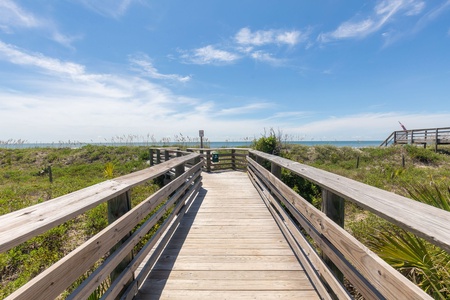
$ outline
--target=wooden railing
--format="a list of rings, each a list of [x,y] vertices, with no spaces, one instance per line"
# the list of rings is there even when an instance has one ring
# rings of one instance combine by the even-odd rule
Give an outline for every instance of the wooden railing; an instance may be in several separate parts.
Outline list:
[[[201,184],[201,171],[202,163],[198,154],[192,153],[181,157],[177,157],[147,169],[100,183],[92,186],[0,217],[0,252],[4,252],[107,201],[108,209],[116,219],[107,227],[13,293],[6,299],[55,299],[94,266],[96,262],[106,256],[107,258],[74,292],[69,295],[68,299],[86,299],[105,281],[111,278],[111,285],[102,299],[114,299],[119,295],[127,299],[133,298],[138,286],[148,273],[150,267],[143,266],[135,277],[135,272],[155,245],[159,243],[148,261],[150,265],[161,252],[171,233],[176,227],[188,204],[194,197]],[[130,202],[130,189],[162,175],[174,169],[178,170],[177,177],[165,186],[132,209]],[[169,212],[170,214],[149,241],[136,254],[133,249],[159,220]],[[184,166],[188,162],[192,166],[185,171]],[[149,216],[159,205],[160,207],[153,215]]]
[[[94,266],[96,262],[107,255],[106,259],[67,299],[85,299],[101,284],[111,278],[111,286],[101,299],[114,299],[121,295],[122,299],[132,299],[174,231],[186,209],[195,196],[201,185],[201,172],[203,167],[208,170],[220,170],[224,167],[232,168],[245,165],[241,160],[245,158],[249,175],[303,266],[323,299],[330,299],[330,290],[340,299],[351,299],[342,282],[344,277],[367,299],[397,299],[401,294],[404,299],[431,299],[428,295],[385,262],[343,229],[345,201],[350,201],[396,225],[450,252],[450,213],[392,193],[334,174],[252,149],[216,149],[189,149],[203,153],[182,152],[173,149],[151,150],[151,168],[113,179],[37,205],[14,212],[0,217],[0,252],[4,252],[50,229],[71,219],[104,202],[108,202],[109,210],[118,218],[103,230],[13,293],[6,299],[53,299],[57,297]],[[283,168],[319,186],[322,192],[322,211],[318,210],[280,180]],[[167,173],[172,173],[169,183],[135,207],[130,210],[130,189]],[[144,236],[167,212],[171,212],[158,230],[139,251],[132,251]],[[219,161],[222,154],[222,167],[211,162],[213,151],[219,151]],[[149,214],[160,206],[154,214]],[[270,166],[270,171],[263,166]]]
[[[446,127],[444,128],[437,128],[419,129],[399,131],[394,131],[387,139],[382,142],[380,146],[388,146],[392,144],[421,144],[425,147],[431,144],[435,145],[436,151],[439,144],[450,144],[450,127]]]
[[[366,299],[398,299],[399,295],[404,299],[431,299],[428,295],[381,259],[342,228],[344,220],[344,200],[350,201],[396,225],[450,252],[450,213],[428,205],[340,176],[276,156],[252,150],[248,159],[248,171],[257,188],[284,232],[293,249],[307,258],[302,262],[308,270],[312,280],[319,287],[318,291],[324,293],[324,287],[320,288],[322,278],[340,299],[348,298],[347,292],[342,288],[340,272],[347,278]],[[319,186],[322,191],[322,211],[318,210],[279,180],[283,168]],[[340,271],[332,272],[302,232],[308,233],[327,260],[332,261],[331,268],[336,268]],[[271,171],[266,170],[260,163],[270,162]]]
[[[150,148],[150,165],[152,166],[179,156],[194,152],[199,154],[204,163],[203,165],[203,169],[208,172],[226,169],[239,170],[245,170],[247,166],[246,157],[248,153],[248,148],[189,148],[185,151],[182,151],[177,148]],[[166,174],[166,176],[171,176],[174,172]]]
[[[204,166],[206,171],[210,172],[215,171],[226,169],[241,170],[246,170],[247,166],[246,156],[248,155],[248,150],[250,149],[244,148],[188,148],[187,151],[200,153],[201,156],[204,161]],[[216,154],[217,162],[213,159]]]

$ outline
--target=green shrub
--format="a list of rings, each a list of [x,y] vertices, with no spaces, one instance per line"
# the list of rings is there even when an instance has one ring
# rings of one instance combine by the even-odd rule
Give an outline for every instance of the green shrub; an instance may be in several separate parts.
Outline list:
[[[412,145],[407,145],[406,144],[405,149],[408,155],[414,160],[421,163],[428,164],[436,163],[440,161],[440,155],[437,153],[429,149],[419,147]]]
[[[320,187],[285,169],[282,170],[281,180],[287,185],[300,195],[306,200],[316,206],[320,206],[321,196],[321,191]]]
[[[253,148],[259,151],[264,152],[269,154],[278,155],[281,153],[281,148],[282,146],[280,138],[277,137],[273,129],[271,129],[269,134],[267,137],[266,133],[260,138],[258,140],[254,140],[252,145],[252,149]]]

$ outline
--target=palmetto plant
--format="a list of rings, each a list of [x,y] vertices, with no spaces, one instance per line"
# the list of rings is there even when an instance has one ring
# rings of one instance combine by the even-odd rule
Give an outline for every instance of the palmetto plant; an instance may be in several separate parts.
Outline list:
[[[375,236],[371,244],[372,248],[388,263],[413,281],[429,294],[436,299],[450,299],[450,254],[418,237],[401,229],[394,227],[384,228]],[[450,211],[450,191],[449,187],[444,194],[435,183],[429,186],[421,185],[412,188],[408,191],[413,199],[432,205],[445,210]]]
[[[108,162],[105,166],[104,173],[104,177],[110,179],[112,179],[114,176],[114,164],[112,162]]]

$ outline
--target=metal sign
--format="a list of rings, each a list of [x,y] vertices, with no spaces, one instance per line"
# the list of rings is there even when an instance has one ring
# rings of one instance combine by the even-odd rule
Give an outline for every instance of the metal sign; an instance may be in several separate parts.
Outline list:
[[[204,137],[204,130],[199,130],[199,137]]]

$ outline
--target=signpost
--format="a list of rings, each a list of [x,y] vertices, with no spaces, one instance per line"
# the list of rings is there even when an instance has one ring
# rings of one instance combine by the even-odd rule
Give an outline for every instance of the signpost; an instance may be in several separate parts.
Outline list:
[[[203,144],[204,130],[199,130],[200,143],[200,147],[201,149],[203,148]]]

